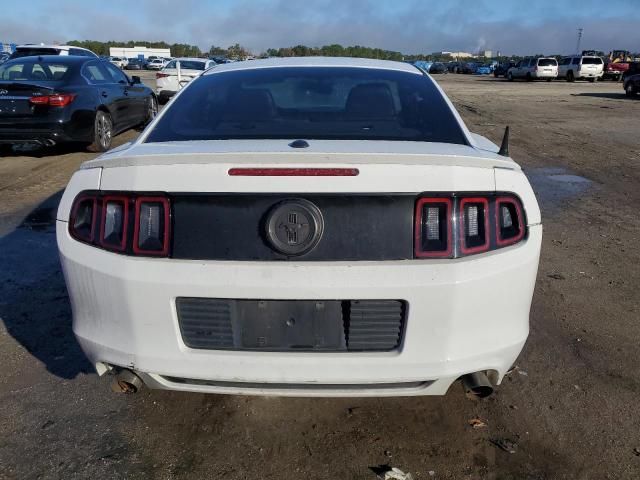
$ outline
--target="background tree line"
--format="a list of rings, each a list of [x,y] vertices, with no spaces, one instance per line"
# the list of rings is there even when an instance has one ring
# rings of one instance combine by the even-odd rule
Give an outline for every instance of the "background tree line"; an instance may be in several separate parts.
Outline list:
[[[73,40],[67,43],[70,45],[86,48],[101,56],[109,56],[109,47],[132,48],[136,46],[144,46],[150,48],[169,48],[172,56],[179,57],[200,57],[203,53],[198,46],[179,43],[170,44],[163,41],[156,42],[144,41],[128,41],[124,42],[110,41],[104,42],[92,40]]]
[[[339,44],[332,44],[319,47],[311,47],[303,45],[297,45],[292,47],[270,48],[255,57],[283,57],[324,56],[369,58],[376,59],[402,61],[437,61],[446,62],[456,60],[449,56],[437,53],[423,54],[403,54],[402,52],[362,46],[343,46]],[[169,48],[173,57],[222,57],[237,60],[242,60],[254,56],[250,50],[237,43],[226,48],[212,45],[208,51],[201,51],[198,46],[180,43],[169,44],[163,41],[154,42],[146,41],[130,41],[122,42],[110,41],[104,42],[91,40],[75,41],[68,42],[68,44],[87,48],[99,55],[109,56],[109,47],[124,47],[131,48],[135,46],[145,46],[149,48]],[[499,60],[518,59],[523,57],[500,57]],[[460,61],[483,61],[479,59],[468,58]]]

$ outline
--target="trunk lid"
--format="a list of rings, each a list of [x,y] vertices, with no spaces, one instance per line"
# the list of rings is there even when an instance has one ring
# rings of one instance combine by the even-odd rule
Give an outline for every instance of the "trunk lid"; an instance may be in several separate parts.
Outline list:
[[[34,96],[49,95],[56,92],[53,86],[46,86],[33,83],[15,82],[0,82],[0,120],[8,118],[25,117],[29,117],[40,112],[43,108],[30,103],[30,99]]]
[[[413,142],[359,141],[309,141],[310,146],[303,151],[289,147],[286,140],[260,140],[256,141],[224,141],[142,144],[116,151],[84,164],[83,168],[103,168],[100,188],[143,191],[188,192],[263,192],[320,193],[339,192],[362,193],[380,192],[399,193],[416,193],[426,191],[495,191],[494,167],[519,171],[520,167],[511,160],[488,150],[459,145]],[[353,168],[358,170],[358,176],[309,177],[293,176],[229,176],[229,169],[246,167],[267,168]]]

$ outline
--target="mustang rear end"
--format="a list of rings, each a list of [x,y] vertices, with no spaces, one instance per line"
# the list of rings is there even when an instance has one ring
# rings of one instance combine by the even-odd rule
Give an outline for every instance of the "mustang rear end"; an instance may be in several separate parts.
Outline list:
[[[501,381],[526,342],[542,234],[540,213],[534,194],[520,167],[487,140],[468,131],[448,100],[431,79],[410,65],[354,59],[291,59],[223,65],[191,82],[133,145],[116,150],[83,165],[69,183],[57,215],[57,239],[73,310],[75,335],[99,373],[114,372],[121,388],[132,390],[144,382],[148,387],[201,392],[311,396],[375,396],[444,394],[458,378],[472,391],[483,396]]]

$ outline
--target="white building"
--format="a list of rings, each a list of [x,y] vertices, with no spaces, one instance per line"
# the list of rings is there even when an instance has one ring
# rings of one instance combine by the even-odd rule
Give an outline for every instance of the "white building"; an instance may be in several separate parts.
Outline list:
[[[142,57],[147,58],[150,56],[164,57],[165,58],[171,57],[170,49],[166,48],[150,48],[143,46],[136,46],[132,48],[118,47],[110,47],[110,56],[115,57],[138,58]]]
[[[443,52],[438,52],[442,55],[446,55],[451,56],[451,57],[456,59],[465,58],[473,58],[476,56],[472,54],[467,52],[459,52],[445,51],[441,51]]]

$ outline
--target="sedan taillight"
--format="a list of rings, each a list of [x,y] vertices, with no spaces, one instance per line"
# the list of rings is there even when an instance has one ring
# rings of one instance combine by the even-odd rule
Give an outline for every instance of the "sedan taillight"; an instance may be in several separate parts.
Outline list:
[[[55,94],[51,95],[40,95],[32,96],[29,100],[32,105],[48,106],[57,107],[64,107],[70,104],[75,99],[76,95],[74,94]]]
[[[165,257],[169,256],[170,234],[170,206],[169,199],[163,195],[146,196],[126,194],[116,194],[101,192],[84,192],[75,199],[69,223],[69,231],[71,236],[78,241],[111,251],[133,255]]]
[[[524,239],[526,231],[523,209],[519,199],[511,195],[491,196],[459,196],[428,197],[419,198],[416,203],[415,218],[415,231],[414,254],[415,258],[455,258],[489,251],[515,244]]]

